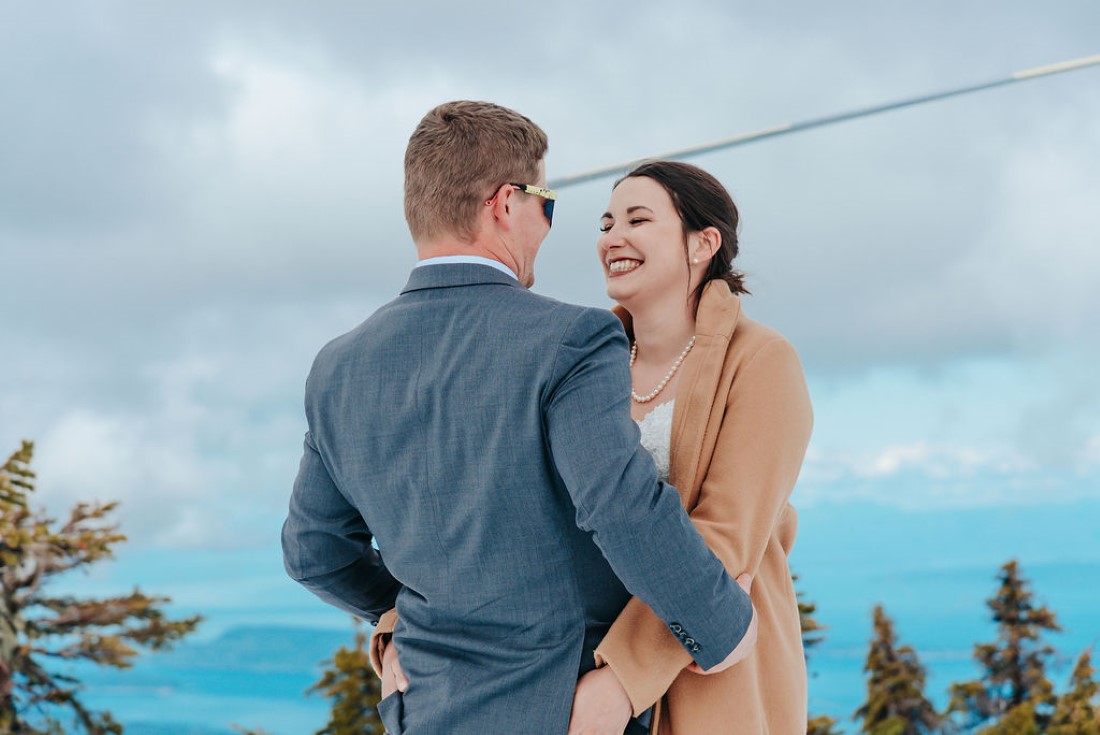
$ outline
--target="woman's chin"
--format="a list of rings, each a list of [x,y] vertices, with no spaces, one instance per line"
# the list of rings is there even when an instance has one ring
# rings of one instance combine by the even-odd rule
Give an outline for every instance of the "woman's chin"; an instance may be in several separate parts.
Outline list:
[[[638,302],[640,294],[637,289],[624,287],[617,285],[619,284],[609,283],[606,290],[607,296],[612,300],[629,311],[630,305]]]
[[[606,284],[606,293],[609,298],[621,304],[624,299],[629,299],[635,290],[616,282],[616,279],[609,279]]]

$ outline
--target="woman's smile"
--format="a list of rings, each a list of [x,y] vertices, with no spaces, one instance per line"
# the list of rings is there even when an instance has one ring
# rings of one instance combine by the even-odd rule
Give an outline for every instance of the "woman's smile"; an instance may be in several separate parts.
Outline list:
[[[632,272],[642,265],[642,261],[630,258],[618,258],[610,261],[608,267],[609,277],[617,277]]]

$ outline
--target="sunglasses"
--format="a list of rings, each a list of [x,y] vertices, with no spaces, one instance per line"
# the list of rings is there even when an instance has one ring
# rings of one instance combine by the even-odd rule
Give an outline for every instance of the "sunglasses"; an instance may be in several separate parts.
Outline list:
[[[526,184],[510,182],[508,184],[526,193],[544,198],[543,211],[548,223],[552,225],[552,220],[554,207],[557,194],[555,190]]]

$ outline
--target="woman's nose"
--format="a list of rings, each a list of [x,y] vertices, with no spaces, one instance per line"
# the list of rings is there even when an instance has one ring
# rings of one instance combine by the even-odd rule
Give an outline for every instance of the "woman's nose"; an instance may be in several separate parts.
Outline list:
[[[601,238],[601,245],[606,250],[618,249],[624,245],[621,235],[612,228],[604,233]]]

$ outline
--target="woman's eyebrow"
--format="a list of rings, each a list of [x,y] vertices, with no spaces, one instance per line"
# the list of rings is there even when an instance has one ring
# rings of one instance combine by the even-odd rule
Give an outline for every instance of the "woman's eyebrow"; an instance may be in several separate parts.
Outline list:
[[[630,214],[638,210],[645,210],[651,213],[654,212],[649,207],[642,205],[634,205],[627,208],[626,213]],[[610,212],[606,212],[601,215],[600,219],[614,219]]]

